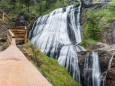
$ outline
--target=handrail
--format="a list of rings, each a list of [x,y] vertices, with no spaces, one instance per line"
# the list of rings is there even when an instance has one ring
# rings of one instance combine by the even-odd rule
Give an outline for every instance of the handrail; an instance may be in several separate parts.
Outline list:
[[[6,15],[6,13],[5,13],[0,9],[0,21],[8,25],[9,28],[9,30],[8,29],[7,42],[9,46],[12,43],[12,39],[16,40],[16,41],[22,41],[23,40],[25,44],[27,42],[27,27],[26,26],[13,26],[14,27],[10,26],[10,22],[9,21],[10,21],[10,18]],[[15,39],[15,36],[16,36],[16,39]],[[19,38],[17,38],[17,35]],[[21,38],[20,36],[22,36]],[[13,34],[13,33],[15,33]],[[19,33],[21,33],[19,34]],[[18,32],[18,33],[17,32]],[[14,35],[15,34],[15,35]],[[13,42],[14,43],[14,42]]]
[[[16,37],[16,41],[22,41],[23,39],[24,43],[27,43],[27,27],[25,26],[16,26],[14,27],[9,27],[10,30],[14,33]]]
[[[5,14],[7,13],[3,12],[0,8],[0,21],[5,23],[6,25],[10,20],[10,18]]]
[[[12,34],[12,32],[9,28],[7,36],[7,43],[9,47],[12,43],[13,44],[16,45],[15,40],[15,36],[13,32]]]

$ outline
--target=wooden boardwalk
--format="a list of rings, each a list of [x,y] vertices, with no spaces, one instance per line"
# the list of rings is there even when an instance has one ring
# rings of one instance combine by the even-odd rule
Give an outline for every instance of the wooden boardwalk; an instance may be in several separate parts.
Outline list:
[[[17,40],[14,34],[15,33],[11,33],[13,32],[9,29],[8,31],[7,40],[9,47],[4,51],[0,53],[0,86],[52,86],[51,83],[49,83],[47,79],[34,67],[31,62],[28,61],[22,52],[18,49],[16,45],[16,41],[14,40]],[[3,17],[2,19],[4,19]],[[3,15],[4,17],[4,14]]]
[[[52,86],[46,79],[31,63],[32,62],[29,62],[23,54],[16,46],[16,45],[13,44],[6,49],[6,50],[1,53],[0,54],[0,86]]]

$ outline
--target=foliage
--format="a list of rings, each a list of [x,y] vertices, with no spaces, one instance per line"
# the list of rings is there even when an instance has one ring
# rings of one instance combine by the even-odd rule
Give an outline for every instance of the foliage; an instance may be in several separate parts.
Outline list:
[[[21,13],[23,13],[28,16],[29,20],[28,21],[28,26],[30,27],[33,23],[38,17],[46,14],[54,10],[54,9],[62,7],[73,4],[75,5],[79,4],[78,0],[73,0],[71,1],[72,3],[69,2],[69,0],[0,0],[0,9],[4,10],[6,13],[10,18],[10,19],[14,18],[13,19],[17,18],[17,16]]]
[[[60,66],[57,61],[58,60],[56,60],[52,58],[48,57],[45,55],[43,53],[30,43],[23,45],[19,46],[19,47],[22,51],[27,57],[29,60],[33,62],[33,63],[39,71],[41,71],[42,74],[55,86],[80,86],[76,84],[76,83],[69,74],[64,67]]]
[[[90,39],[86,39],[84,40],[79,44],[82,46],[86,47],[87,50],[90,50],[92,45],[96,44],[98,42],[96,40]]]
[[[108,22],[111,20],[115,18],[115,1],[113,0],[113,2],[108,3],[107,6],[100,8],[98,11],[94,12],[98,15],[104,15],[100,20],[100,22],[103,22],[104,26],[107,27],[108,27],[110,23]]]
[[[115,16],[115,11],[114,7],[115,9],[115,4],[111,2],[109,3],[104,5],[98,4],[92,7],[88,8],[83,8],[83,13],[86,13],[84,14],[85,16],[85,21],[87,21],[83,23],[83,29],[84,27],[83,32],[84,39],[81,43],[81,45],[85,46],[86,47],[92,47],[90,46],[94,44],[98,41],[99,41],[101,36],[102,36],[104,29],[104,28],[109,27],[111,23],[111,22],[109,21],[114,20]],[[115,0],[112,0],[114,1],[115,1]]]
[[[87,13],[87,21],[84,25],[84,32],[83,32],[85,39],[88,39],[99,40],[102,30],[100,26],[99,25],[99,21],[101,17],[101,16],[95,14],[95,12],[91,10],[91,11]]]

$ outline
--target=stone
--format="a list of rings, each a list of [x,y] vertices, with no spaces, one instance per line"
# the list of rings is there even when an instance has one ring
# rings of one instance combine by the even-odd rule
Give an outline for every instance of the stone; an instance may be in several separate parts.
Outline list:
[[[106,82],[106,86],[115,86],[115,68],[110,68],[107,73]]]

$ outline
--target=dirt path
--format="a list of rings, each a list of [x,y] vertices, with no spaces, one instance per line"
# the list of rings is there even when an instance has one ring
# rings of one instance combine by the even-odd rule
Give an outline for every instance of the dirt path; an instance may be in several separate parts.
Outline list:
[[[23,54],[16,46],[12,44],[10,47],[1,53],[0,54],[0,86],[52,86],[42,74],[29,62]]]

